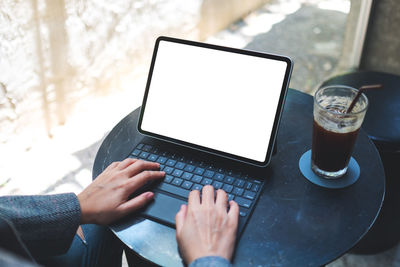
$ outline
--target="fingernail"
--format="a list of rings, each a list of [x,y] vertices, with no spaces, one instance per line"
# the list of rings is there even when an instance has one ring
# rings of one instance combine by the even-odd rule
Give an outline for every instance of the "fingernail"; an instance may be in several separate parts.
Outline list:
[[[154,197],[154,193],[153,192],[149,192],[144,196],[148,199],[152,199]]]

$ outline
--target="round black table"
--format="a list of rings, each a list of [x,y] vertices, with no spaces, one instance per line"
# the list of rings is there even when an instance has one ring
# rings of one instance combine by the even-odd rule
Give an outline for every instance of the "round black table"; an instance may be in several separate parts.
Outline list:
[[[316,186],[304,178],[300,172],[298,162],[301,155],[311,147],[312,127],[312,96],[290,89],[285,104],[284,111],[278,135],[277,153],[273,158],[269,167],[260,170],[266,181],[263,191],[253,214],[238,243],[233,261],[234,266],[320,266],[330,262],[347,252],[369,231],[380,210],[385,192],[385,182],[384,171],[377,150],[365,133],[361,130],[356,143],[353,155],[361,167],[360,179],[354,184],[344,189],[327,189]],[[142,257],[163,266],[182,266],[175,239],[175,229],[132,215],[111,226],[115,234],[129,247]],[[139,108],[131,113],[118,123],[103,142],[96,156],[93,171],[94,178],[112,162],[124,159],[138,142],[144,137],[137,132],[137,120]]]

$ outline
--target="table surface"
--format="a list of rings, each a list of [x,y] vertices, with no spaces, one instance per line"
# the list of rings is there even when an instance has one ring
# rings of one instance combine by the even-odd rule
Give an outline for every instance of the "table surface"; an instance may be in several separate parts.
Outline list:
[[[360,179],[352,186],[342,189],[325,189],[312,184],[302,176],[298,167],[298,162],[302,154],[311,147],[312,129],[312,97],[298,91],[289,88],[277,140],[277,153],[267,168],[258,168],[258,175],[266,179],[263,191],[252,215],[237,245],[233,261],[234,266],[320,266],[330,262],[347,252],[367,233],[378,215],[385,193],[385,181],[384,172],[378,152],[362,129],[357,139],[353,155],[361,167]],[[182,265],[177,249],[174,229],[139,217],[133,214],[111,227],[115,234],[129,247],[143,257],[163,266],[177,266]],[[139,108],[125,117],[106,137],[97,153],[93,169],[93,178],[97,177],[111,162],[124,159],[138,142],[145,138],[136,131]]]

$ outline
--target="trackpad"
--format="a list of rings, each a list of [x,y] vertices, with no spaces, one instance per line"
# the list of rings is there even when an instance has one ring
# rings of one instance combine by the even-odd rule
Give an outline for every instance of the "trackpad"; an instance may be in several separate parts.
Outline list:
[[[141,214],[143,217],[159,222],[175,228],[175,217],[180,208],[182,204],[187,204],[187,202],[176,198],[171,197],[165,194],[155,192],[154,201],[150,204],[147,207]]]

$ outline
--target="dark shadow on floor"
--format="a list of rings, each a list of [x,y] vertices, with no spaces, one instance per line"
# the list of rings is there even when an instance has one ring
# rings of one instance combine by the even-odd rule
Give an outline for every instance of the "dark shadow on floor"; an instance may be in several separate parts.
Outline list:
[[[287,16],[283,21],[273,25],[270,31],[256,36],[244,49],[247,49],[280,54],[288,56],[294,61],[294,67],[290,84],[290,87],[306,92],[312,92],[318,84],[327,79],[333,72],[338,62],[344,37],[347,15],[341,12],[329,10],[323,10],[313,6],[303,4],[299,10],[294,13]]]

